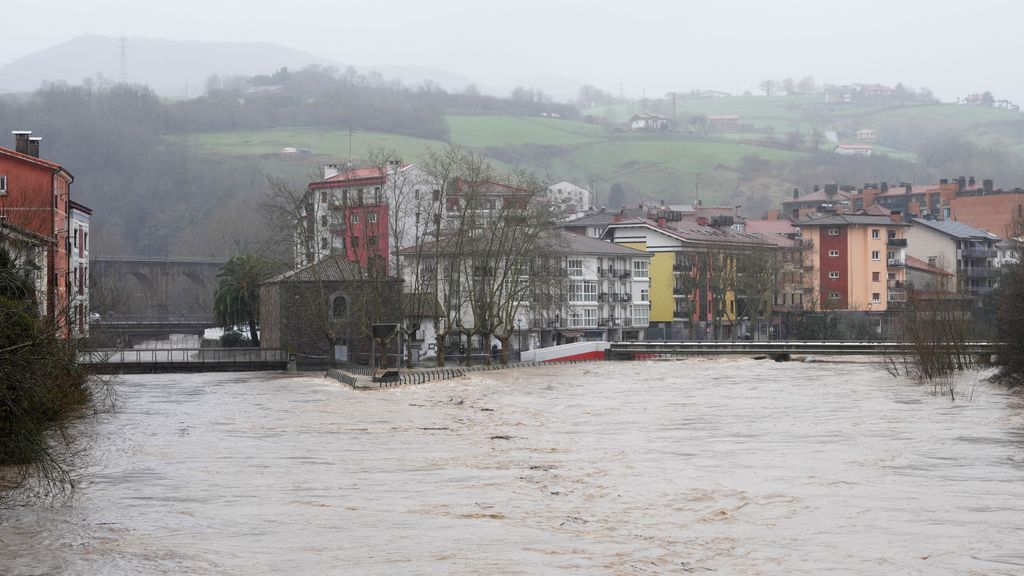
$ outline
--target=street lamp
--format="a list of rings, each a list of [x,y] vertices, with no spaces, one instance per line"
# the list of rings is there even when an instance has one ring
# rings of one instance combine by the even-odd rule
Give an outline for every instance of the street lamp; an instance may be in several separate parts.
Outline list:
[[[522,331],[521,329],[522,321],[520,318],[516,318],[516,323],[518,335],[519,346],[520,354],[522,353],[523,347]]]

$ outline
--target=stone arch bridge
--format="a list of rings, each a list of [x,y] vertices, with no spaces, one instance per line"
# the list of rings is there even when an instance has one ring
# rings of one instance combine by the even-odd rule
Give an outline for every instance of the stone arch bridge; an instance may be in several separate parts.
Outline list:
[[[224,264],[224,260],[213,260],[178,258],[112,257],[90,257],[89,269],[90,310],[100,315],[104,321],[118,319],[157,323],[190,322],[212,323],[212,305],[217,273]]]

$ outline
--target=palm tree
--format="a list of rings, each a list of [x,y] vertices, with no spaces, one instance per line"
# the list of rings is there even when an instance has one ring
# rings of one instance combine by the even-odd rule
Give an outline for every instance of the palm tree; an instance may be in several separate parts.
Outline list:
[[[219,324],[226,328],[245,323],[249,326],[250,339],[253,346],[259,346],[257,327],[259,320],[259,283],[273,275],[274,267],[268,259],[256,254],[244,254],[235,256],[225,263],[217,275],[218,284],[214,294],[214,317]]]

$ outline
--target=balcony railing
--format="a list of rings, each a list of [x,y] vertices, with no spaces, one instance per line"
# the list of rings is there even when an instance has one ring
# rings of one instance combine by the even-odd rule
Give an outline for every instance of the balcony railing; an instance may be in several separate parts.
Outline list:
[[[888,293],[888,302],[907,302],[907,292],[902,290],[890,290]]]
[[[962,251],[967,257],[974,258],[994,258],[998,256],[997,250],[993,249],[973,247],[972,248],[968,248]]]
[[[887,264],[888,267],[901,267],[906,266],[905,260],[897,258],[892,259],[888,259]]]
[[[995,268],[987,267],[972,267],[966,269],[968,278],[991,278],[996,276],[998,272]]]
[[[889,238],[887,241],[887,246],[894,247],[908,247],[907,239],[903,238]]]

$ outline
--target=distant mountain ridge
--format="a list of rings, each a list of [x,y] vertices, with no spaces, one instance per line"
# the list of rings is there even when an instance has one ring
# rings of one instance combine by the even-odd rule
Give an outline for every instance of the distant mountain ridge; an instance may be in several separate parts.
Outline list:
[[[268,74],[283,67],[298,69],[311,65],[331,66],[343,69],[346,65],[330,59],[276,44],[259,42],[210,42],[133,38],[127,38],[125,42],[124,79],[130,83],[146,84],[163,97],[193,97],[202,93],[207,79],[212,75],[244,75]],[[0,66],[0,93],[28,92],[36,89],[45,81],[61,81],[76,84],[87,78],[101,77],[111,81],[120,81],[122,73],[121,39],[95,35],[84,35],[27,55]],[[429,78],[447,90],[460,90],[471,83],[469,79],[443,70],[411,66],[390,66],[370,67],[356,66],[362,73],[375,68],[386,77],[398,78],[408,85],[416,86]]]

